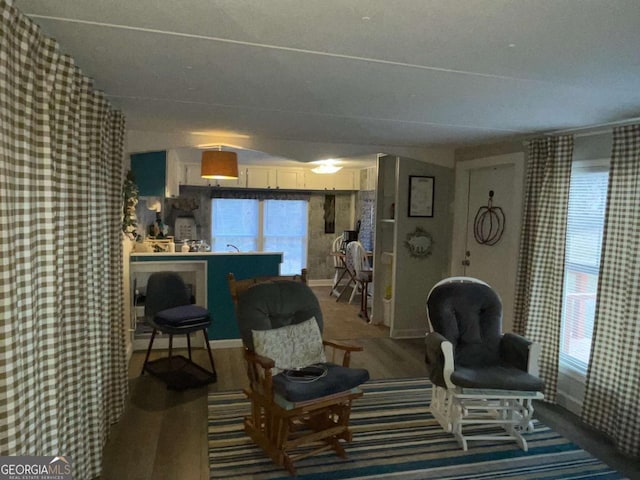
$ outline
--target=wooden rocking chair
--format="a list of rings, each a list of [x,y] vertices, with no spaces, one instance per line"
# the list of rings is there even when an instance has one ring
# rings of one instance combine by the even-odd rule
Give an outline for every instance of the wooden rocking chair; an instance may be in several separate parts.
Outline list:
[[[299,275],[236,280],[231,272],[228,277],[230,290],[236,309],[236,313],[245,349],[244,353],[250,386],[244,391],[251,403],[251,413],[244,421],[245,433],[270,456],[274,463],[285,467],[291,475],[296,475],[294,462],[311,455],[332,449],[341,457],[346,457],[346,453],[340,441],[350,441],[352,436],[348,424],[353,400],[362,396],[362,391],[358,386],[369,379],[367,370],[349,368],[351,352],[361,351],[363,347],[346,345],[322,340],[321,335],[323,320],[317,298],[306,284],[306,270]],[[295,358],[301,350],[306,352],[313,351],[312,356],[319,354],[323,358],[307,359]],[[324,347],[330,347],[333,351],[332,363],[324,361]],[[275,346],[274,356],[261,355],[257,351],[269,350],[269,345]],[[342,357],[341,366],[333,362],[339,351]],[[283,346],[294,353],[277,351]],[[286,367],[281,372],[277,367]]]

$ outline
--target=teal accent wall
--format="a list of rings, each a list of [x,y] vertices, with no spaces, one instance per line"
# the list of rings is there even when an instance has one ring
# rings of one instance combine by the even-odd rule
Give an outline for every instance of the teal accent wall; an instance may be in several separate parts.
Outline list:
[[[261,276],[270,276],[279,275],[282,258],[281,253],[255,255],[247,254],[238,255],[234,254],[222,255],[196,255],[192,254],[180,255],[164,255],[132,256],[131,260],[136,262],[159,261],[173,262],[198,261],[207,261],[207,307],[212,319],[212,324],[208,331],[210,340],[239,339],[240,334],[236,319],[234,307],[228,285],[227,276],[231,271],[237,279],[243,279]]]
[[[134,175],[135,181],[139,189],[139,196],[158,196],[165,197],[166,173],[166,151],[157,151],[151,152],[132,154],[130,158],[131,160],[131,169]]]

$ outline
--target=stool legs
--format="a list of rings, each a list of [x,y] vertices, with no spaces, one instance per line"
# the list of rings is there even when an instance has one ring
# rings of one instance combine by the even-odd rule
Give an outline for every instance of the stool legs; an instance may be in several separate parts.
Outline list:
[[[214,378],[217,378],[217,375],[213,358],[211,348],[209,344],[207,329],[205,328],[203,331],[206,346],[212,369],[212,374]]]
[[[147,364],[149,359],[150,353],[152,349],[153,344],[157,330],[153,329],[152,335],[150,341],[145,358],[142,368],[141,375],[144,374],[146,364]]]

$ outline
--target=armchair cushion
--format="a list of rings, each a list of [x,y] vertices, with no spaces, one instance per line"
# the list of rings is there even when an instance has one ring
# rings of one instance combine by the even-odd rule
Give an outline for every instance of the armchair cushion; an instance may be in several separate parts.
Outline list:
[[[274,375],[281,370],[299,368],[326,361],[321,334],[315,316],[303,322],[269,330],[252,330],[252,334],[255,353],[273,359],[277,368],[271,370]]]
[[[500,355],[499,348],[501,333],[502,306],[498,295],[487,285],[475,283],[463,283],[444,284],[435,289],[428,298],[429,317],[435,331],[439,332],[454,345],[454,354],[456,366],[484,366],[498,364]]]
[[[451,381],[457,386],[465,388],[477,388],[507,390],[532,391],[542,391],[544,384],[540,379],[521,370],[510,366],[501,365],[479,369],[467,368],[457,366],[451,376]]]
[[[281,373],[273,377],[273,384],[274,392],[290,402],[301,402],[316,399],[338,393],[348,391],[367,381],[369,377],[368,371],[364,369],[344,367],[330,363],[322,363],[327,369],[327,375],[312,382],[303,381],[299,382],[290,379]]]

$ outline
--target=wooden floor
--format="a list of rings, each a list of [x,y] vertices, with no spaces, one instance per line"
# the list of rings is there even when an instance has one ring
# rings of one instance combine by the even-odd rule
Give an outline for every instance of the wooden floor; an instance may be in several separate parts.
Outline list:
[[[180,392],[169,391],[153,377],[139,375],[143,360],[143,352],[134,353],[130,365],[130,396],[123,418],[113,429],[104,451],[102,480],[204,480],[209,478],[207,446],[207,392],[212,391],[238,390],[247,385],[241,348],[213,350],[218,376],[217,383],[203,388]],[[318,287],[313,289],[320,300],[325,320],[324,339],[351,339],[364,346],[364,352],[353,355],[352,366],[368,368],[372,379],[426,376],[423,339],[395,340],[388,338],[388,328],[381,326],[366,325],[359,317],[357,301],[348,306],[345,299],[338,303],[329,294],[328,288]],[[577,419],[541,407],[542,419],[575,442],[588,449],[632,478],[639,472],[638,463],[629,461],[620,456],[596,434],[575,426]],[[193,358],[202,366],[209,365],[206,355],[202,349]],[[587,439],[588,445],[582,445],[581,440]]]

